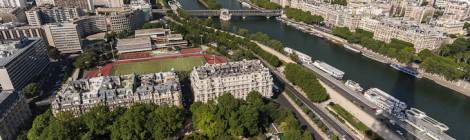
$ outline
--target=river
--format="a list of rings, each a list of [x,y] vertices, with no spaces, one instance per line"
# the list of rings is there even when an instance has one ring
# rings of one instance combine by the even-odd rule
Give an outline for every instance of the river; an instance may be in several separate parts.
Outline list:
[[[459,140],[470,140],[470,98],[445,87],[439,85],[427,79],[418,79],[398,71],[385,64],[379,63],[362,56],[346,50],[342,47],[324,39],[309,35],[277,21],[273,19],[268,20],[263,17],[249,17],[243,20],[239,18],[232,17],[232,21],[223,23],[223,27],[228,30],[235,30],[239,28],[244,28],[254,32],[262,32],[267,34],[275,39],[279,40],[286,46],[295,49],[311,56],[315,59],[323,61],[347,73],[343,79],[350,79],[359,83],[366,89],[372,87],[376,87],[384,91],[406,103],[411,107],[417,108],[425,112],[433,118],[449,126],[450,130],[446,133]],[[197,0],[179,0],[185,9],[206,9],[196,2]],[[241,5],[235,0],[218,0],[223,7],[230,9],[242,9]]]

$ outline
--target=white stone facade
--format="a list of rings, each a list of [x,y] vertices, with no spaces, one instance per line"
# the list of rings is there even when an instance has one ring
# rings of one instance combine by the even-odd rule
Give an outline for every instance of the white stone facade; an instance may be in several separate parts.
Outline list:
[[[194,68],[190,75],[191,84],[194,95],[194,102],[207,102],[215,99],[223,94],[228,93],[232,94],[236,98],[241,99],[245,99],[250,91],[258,91],[263,96],[269,98],[273,95],[272,89],[273,85],[273,80],[268,68],[264,67],[260,60],[245,60],[237,62],[231,62],[219,64],[207,64],[203,66],[197,67]]]
[[[80,115],[99,105],[104,105],[110,108],[111,110],[117,107],[129,107],[135,103],[152,103],[158,105],[169,105],[182,106],[182,94],[178,76],[173,72],[162,72],[160,73],[155,73],[140,75],[130,74],[132,75],[112,76],[105,76],[79,80],[70,82],[64,85],[58,93],[52,103],[52,110],[54,115],[66,111],[70,112],[76,116]]]

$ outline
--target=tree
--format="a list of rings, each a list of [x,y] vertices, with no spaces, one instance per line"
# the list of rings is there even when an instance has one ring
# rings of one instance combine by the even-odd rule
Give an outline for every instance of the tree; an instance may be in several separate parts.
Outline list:
[[[42,135],[44,130],[49,124],[49,123],[53,117],[52,114],[51,110],[47,110],[46,112],[36,117],[33,122],[32,127],[29,131],[28,130],[27,136],[29,140],[41,140],[40,135],[41,137],[41,133]]]
[[[38,84],[36,83],[29,83],[27,86],[22,89],[22,93],[27,97],[30,98],[32,97],[38,92],[39,88]]]
[[[470,33],[470,22],[465,22],[464,26],[463,27],[467,32],[467,34]]]
[[[94,51],[87,51],[89,52],[82,53],[73,63],[76,68],[84,69],[88,69],[92,67],[96,64],[96,60],[98,59],[98,56],[96,52]]]
[[[242,36],[247,37],[249,34],[249,30],[243,28],[239,28],[237,34]]]
[[[110,132],[108,128],[109,127],[110,127],[114,118],[110,112],[110,110],[105,106],[100,106],[93,108],[82,116],[83,119],[82,119],[87,128],[89,132],[90,136],[101,136],[108,135]]]
[[[53,59],[57,59],[56,60],[61,58],[61,55],[57,48],[50,46],[49,45],[47,49],[48,51],[48,56]]]
[[[114,139],[125,139],[129,140],[132,139],[136,139],[143,140],[152,137],[152,130],[151,126],[145,125],[148,124],[148,114],[153,111],[154,106],[149,104],[136,104],[132,106],[123,114],[117,120],[111,127],[111,138]]]
[[[151,129],[152,125],[153,127],[152,131],[154,139],[162,139],[169,138],[175,135],[177,131],[179,131],[183,126],[183,122],[184,118],[182,109],[176,107],[172,107],[164,106],[163,107],[159,107],[149,114],[149,119],[147,120],[151,121],[147,123]]]

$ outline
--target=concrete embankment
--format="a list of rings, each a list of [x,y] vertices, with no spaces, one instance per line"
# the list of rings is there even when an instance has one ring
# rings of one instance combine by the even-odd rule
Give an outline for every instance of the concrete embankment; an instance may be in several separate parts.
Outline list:
[[[209,8],[209,5],[203,0],[198,0],[198,2],[202,4],[204,7]]]
[[[309,27],[309,32],[320,35],[319,37],[322,37],[333,42],[334,43],[339,44],[341,45],[346,44],[352,47],[361,51],[365,57],[383,63],[391,63],[395,64],[406,65],[404,64],[399,62],[395,59],[390,58],[375,52],[364,47],[358,44],[351,44],[347,42],[347,40],[323,31],[319,30],[315,28],[310,25],[307,25],[303,23],[297,22],[294,21],[289,19],[284,18],[280,21],[286,23],[286,22],[297,23],[295,24],[305,25]],[[452,81],[446,80],[443,76],[435,74],[428,73],[423,70],[424,69],[419,69],[420,74],[425,78],[431,80],[440,85],[448,88],[458,92],[469,97],[470,97],[470,83],[466,81],[462,80]]]

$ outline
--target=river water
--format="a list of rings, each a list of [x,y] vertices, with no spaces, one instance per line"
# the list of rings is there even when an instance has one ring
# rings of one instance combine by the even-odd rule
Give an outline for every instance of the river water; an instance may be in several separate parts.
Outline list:
[[[385,64],[379,63],[362,56],[346,50],[341,46],[330,42],[324,39],[309,35],[277,21],[273,19],[268,20],[263,17],[249,17],[243,20],[239,18],[233,17],[231,21],[222,23],[223,27],[228,30],[235,30],[239,28],[244,28],[254,32],[262,32],[267,34],[275,39],[279,40],[286,46],[295,49],[311,56],[316,60],[321,60],[345,72],[346,73],[343,79],[350,79],[359,83],[366,89],[373,87],[379,88],[400,100],[408,104],[408,106],[417,108],[425,112],[433,118],[449,126],[450,130],[446,133],[459,140],[470,140],[470,98],[426,79],[418,79],[398,71]],[[185,9],[206,9],[195,0],[179,0]],[[223,7],[229,9],[242,9],[241,5],[235,0],[218,0]]]

